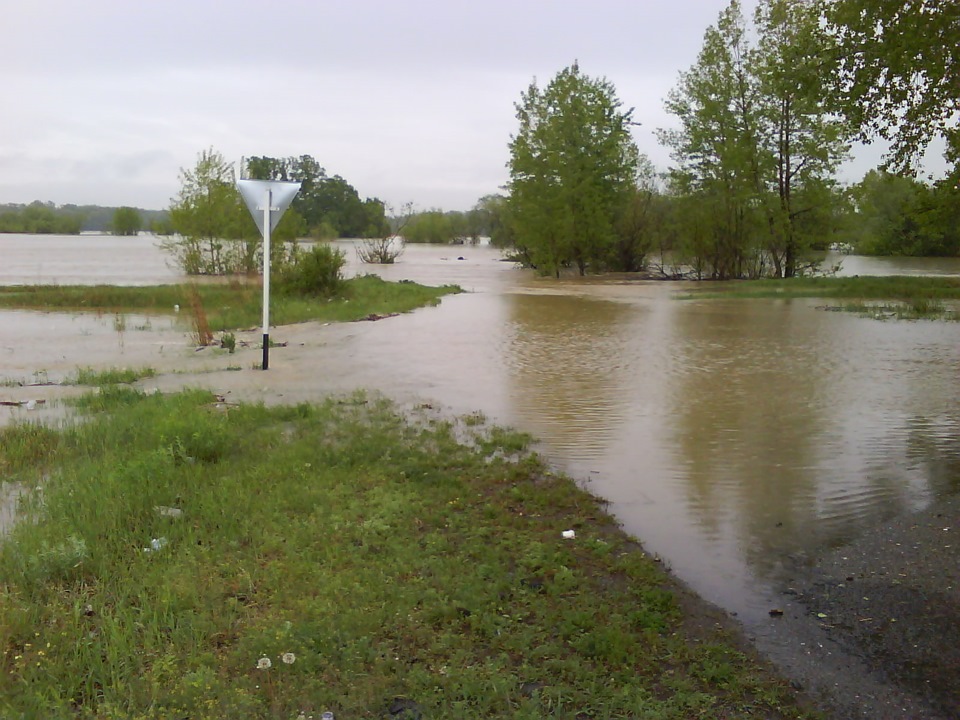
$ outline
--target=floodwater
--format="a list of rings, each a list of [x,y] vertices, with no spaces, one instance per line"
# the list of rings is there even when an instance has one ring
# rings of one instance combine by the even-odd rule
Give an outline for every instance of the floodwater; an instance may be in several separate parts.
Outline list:
[[[289,345],[272,351],[269,372],[256,371],[258,330],[239,335],[251,344],[234,355],[192,349],[173,313],[157,317],[0,311],[0,380],[60,380],[78,366],[151,366],[167,374],[145,383],[168,391],[186,385],[207,387],[235,398],[284,403],[362,387],[381,391],[403,402],[428,402],[458,415],[481,410],[489,419],[535,433],[551,461],[606,499],[623,526],[694,589],[758,630],[794,568],[896,513],[925,506],[937,497],[960,491],[960,323],[878,320],[818,309],[816,300],[676,300],[672,296],[690,284],[640,281],[626,276],[561,280],[538,279],[506,262],[490,247],[409,246],[395,266],[361,266],[347,242],[350,272],[376,272],[387,279],[459,284],[469,292],[444,299],[441,305],[387,320],[336,325],[312,323],[273,329],[271,338]],[[143,284],[181,280],[149,238],[0,236],[0,284],[54,282]],[[960,261],[874,259],[843,257],[846,274],[960,274]],[[61,389],[2,387],[0,397],[45,397],[53,414]],[[8,419],[32,417],[27,410],[5,408]]]

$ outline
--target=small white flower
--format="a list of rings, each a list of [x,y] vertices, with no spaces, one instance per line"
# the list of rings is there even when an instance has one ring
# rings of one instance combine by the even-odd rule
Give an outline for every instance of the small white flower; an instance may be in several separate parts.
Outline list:
[[[283,663],[288,665],[292,664],[296,661],[296,657],[294,653],[290,652],[285,652],[281,658]]]
[[[261,657],[257,662],[257,669],[264,670],[270,669],[272,665],[271,660],[267,657]]]

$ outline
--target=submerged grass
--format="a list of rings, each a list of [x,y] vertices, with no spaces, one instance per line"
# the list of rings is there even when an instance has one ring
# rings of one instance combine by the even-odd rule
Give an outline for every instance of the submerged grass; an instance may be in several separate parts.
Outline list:
[[[943,301],[960,300],[960,277],[894,276],[881,277],[867,276],[844,277],[772,279],[705,284],[703,290],[676,296],[680,299],[752,298],[804,298],[847,299],[853,301],[837,306],[831,306],[826,309],[850,311],[873,317],[894,317],[900,319],[936,318],[960,319],[957,313],[949,311]],[[869,300],[890,301],[882,304],[868,303]]]
[[[173,313],[175,306],[179,306],[184,316],[189,315],[192,288],[197,292],[211,329],[221,331],[256,326],[261,319],[262,287],[256,283],[231,282],[227,284],[167,285],[145,287],[99,286],[59,286],[51,285],[0,287],[0,308],[86,310],[105,312]],[[461,291],[457,286],[429,287],[410,282],[397,283],[387,282],[374,275],[366,275],[345,281],[343,296],[329,300],[276,293],[271,296],[271,318],[275,326],[312,320],[339,321],[359,320],[374,314],[409,311],[422,306],[439,303],[441,296]]]
[[[134,368],[110,368],[99,370],[89,367],[79,368],[64,384],[71,384],[91,386],[98,386],[122,384],[130,384],[142,379],[156,377],[156,370],[150,367]]]
[[[683,299],[702,298],[754,298],[797,297],[870,299],[912,301],[916,299],[933,300],[960,300],[960,277],[885,276],[856,276],[852,277],[833,277],[774,279],[705,283],[702,290],[679,296]]]
[[[26,487],[43,486],[24,503],[30,522],[21,522],[0,547],[0,717],[161,718],[293,718],[333,710],[338,717],[521,718],[801,717],[785,687],[716,637],[688,634],[663,570],[633,547],[596,500],[565,478],[552,475],[527,448],[528,437],[484,425],[404,419],[388,404],[359,396],[318,405],[217,407],[203,391],[150,396],[116,385],[79,400],[89,419],[59,431],[19,425],[2,431],[4,475]],[[478,434],[471,444],[457,440],[465,432]],[[575,528],[576,540],[560,537]]]

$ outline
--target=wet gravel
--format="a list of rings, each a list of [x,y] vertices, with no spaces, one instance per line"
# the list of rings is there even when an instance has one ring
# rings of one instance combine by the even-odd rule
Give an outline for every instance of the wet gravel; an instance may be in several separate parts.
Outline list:
[[[960,496],[940,500],[925,511],[896,518],[864,534],[855,542],[826,554],[796,576],[783,591],[782,615],[771,617],[769,634],[758,643],[791,678],[831,717],[886,719],[913,718],[932,720],[960,718]]]

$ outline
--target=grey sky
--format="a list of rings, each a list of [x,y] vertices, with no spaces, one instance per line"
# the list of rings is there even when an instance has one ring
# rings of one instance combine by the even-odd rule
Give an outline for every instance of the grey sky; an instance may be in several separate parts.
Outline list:
[[[587,75],[608,77],[642,125],[634,133],[639,147],[662,169],[669,164],[668,152],[657,144],[652,131],[671,124],[661,102],[681,71],[694,63],[705,30],[728,0],[507,0],[307,1],[119,0],[6,2],[0,58],[5,98],[0,116],[0,202],[51,201],[163,208],[177,192],[179,167],[192,166],[201,149],[212,147],[234,161],[245,155],[313,155],[330,174],[341,174],[364,196],[376,196],[395,206],[411,200],[420,208],[468,209],[483,194],[495,192],[506,180],[507,142],[516,128],[514,104],[535,76],[543,83],[576,58]]]

